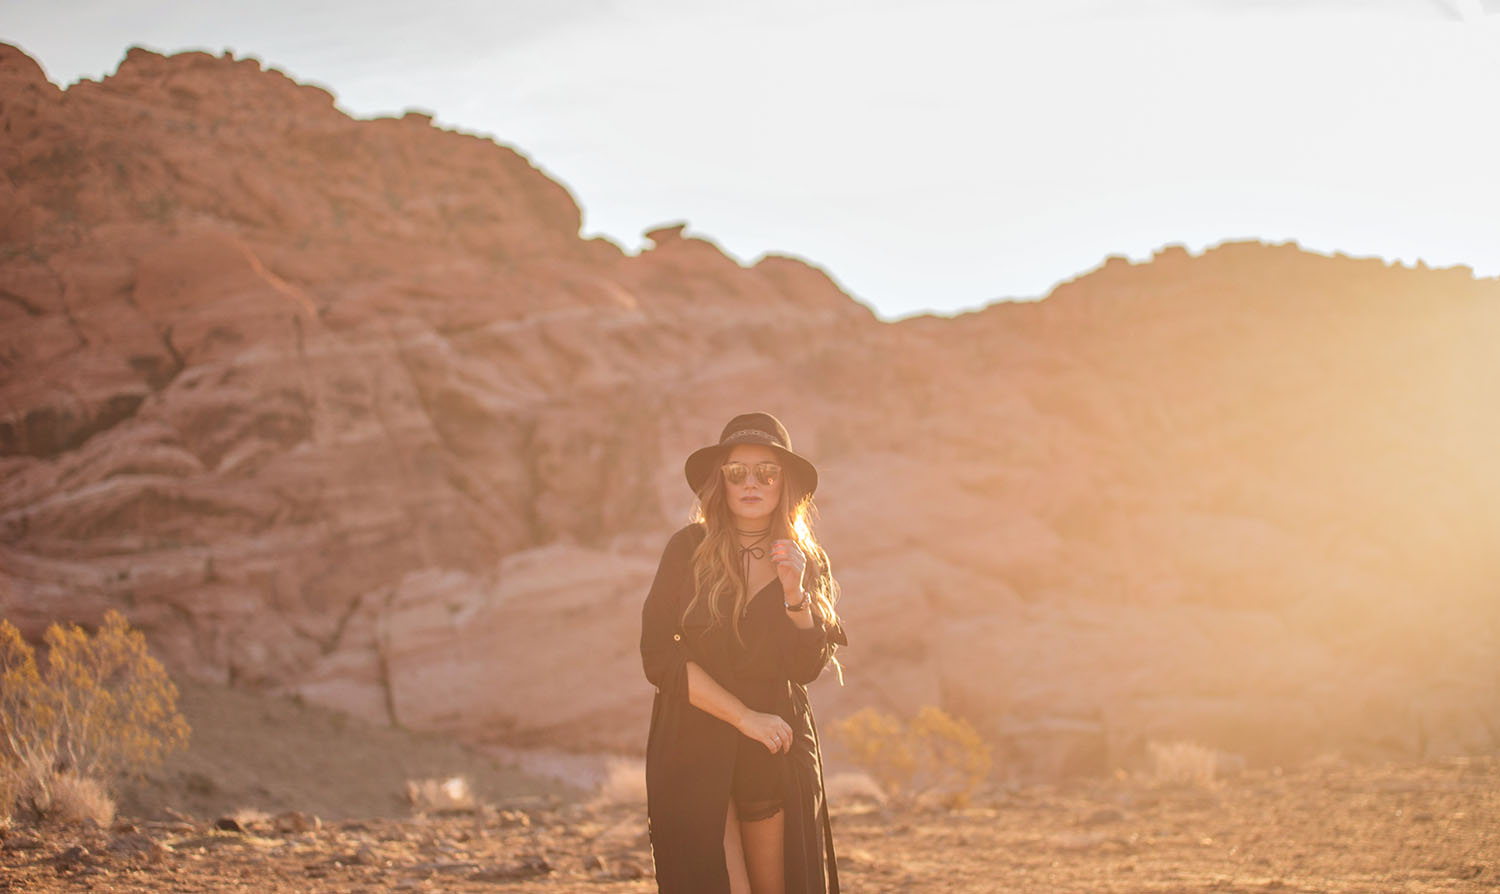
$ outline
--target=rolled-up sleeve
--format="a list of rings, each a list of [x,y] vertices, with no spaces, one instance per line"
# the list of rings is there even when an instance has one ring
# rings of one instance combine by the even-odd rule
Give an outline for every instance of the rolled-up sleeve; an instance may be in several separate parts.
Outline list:
[[[692,583],[691,561],[694,544],[690,528],[684,528],[673,535],[665,547],[654,579],[643,606],[640,647],[645,677],[659,690],[684,680],[688,651],[683,639],[680,620]]]

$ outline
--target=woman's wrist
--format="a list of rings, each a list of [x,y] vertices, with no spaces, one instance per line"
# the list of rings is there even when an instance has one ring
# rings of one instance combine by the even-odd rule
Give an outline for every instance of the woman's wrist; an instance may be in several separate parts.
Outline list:
[[[811,598],[809,593],[805,589],[800,588],[792,594],[787,594],[784,590],[784,608],[789,612],[795,612],[799,613],[808,610],[811,605]]]

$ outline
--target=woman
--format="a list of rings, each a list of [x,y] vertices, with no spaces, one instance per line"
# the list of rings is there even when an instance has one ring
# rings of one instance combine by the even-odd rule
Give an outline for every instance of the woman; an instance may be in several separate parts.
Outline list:
[[[641,650],[646,677],[656,686],[647,749],[648,818],[659,891],[666,894],[835,894],[839,888],[823,788],[820,750],[806,689],[847,640],[834,609],[838,590],[809,523],[818,471],[793,451],[785,427],[769,413],[750,413],[732,418],[717,443],[691,453],[684,472],[698,499],[693,522],[671,536],[643,608]]]

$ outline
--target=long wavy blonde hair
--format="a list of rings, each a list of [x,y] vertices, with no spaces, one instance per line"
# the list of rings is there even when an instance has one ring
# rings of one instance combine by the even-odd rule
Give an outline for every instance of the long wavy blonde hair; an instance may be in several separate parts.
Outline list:
[[[700,602],[706,603],[711,625],[724,624],[726,608],[732,633],[743,644],[738,622],[751,595],[742,571],[740,548],[722,474],[716,465],[699,494],[690,516],[690,521],[705,525],[706,536],[696,549],[692,560],[695,583],[694,594],[683,612],[684,621]],[[816,539],[814,525],[817,515],[812,495],[794,466],[783,464],[783,484],[779,500],[772,518],[773,530],[771,539],[792,539],[807,558],[803,582],[817,612],[830,626],[838,622],[835,606],[839,598],[839,587],[831,572],[828,556]],[[842,668],[836,657],[831,660],[842,686]]]

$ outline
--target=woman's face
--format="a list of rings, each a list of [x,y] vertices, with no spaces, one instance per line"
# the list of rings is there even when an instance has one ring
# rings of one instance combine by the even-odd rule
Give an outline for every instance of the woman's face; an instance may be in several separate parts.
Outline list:
[[[777,472],[769,485],[762,482],[756,473],[756,465],[767,463],[780,466],[781,462],[775,450],[764,445],[736,444],[725,459],[723,464],[740,463],[746,467],[746,474],[738,485],[721,469],[718,473],[723,476],[729,510],[737,521],[748,527],[759,528],[774,514],[784,487],[784,471]]]

